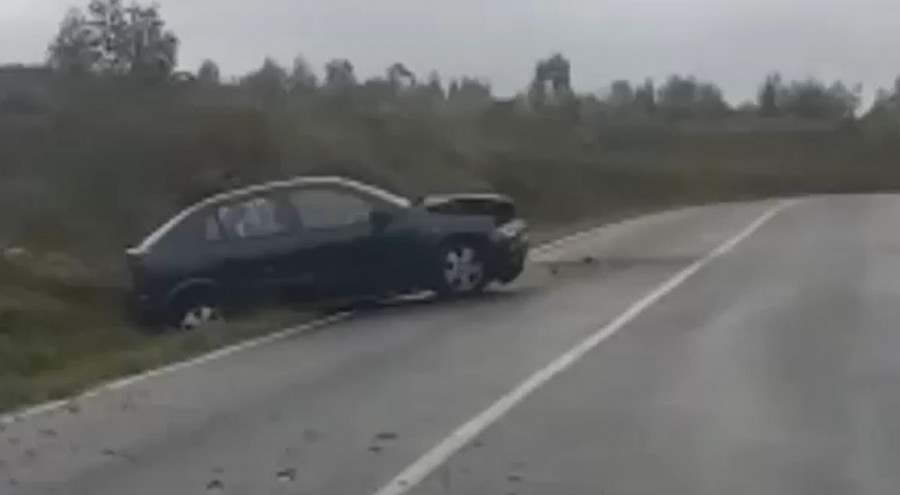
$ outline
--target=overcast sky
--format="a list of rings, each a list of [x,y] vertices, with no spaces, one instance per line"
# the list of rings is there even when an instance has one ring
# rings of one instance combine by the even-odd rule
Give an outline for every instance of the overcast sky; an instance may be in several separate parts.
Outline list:
[[[226,74],[241,73],[259,65],[267,54],[287,64],[300,52],[318,69],[330,58],[350,58],[361,77],[370,76],[399,60],[421,75],[435,68],[445,75],[477,75],[490,79],[498,93],[512,93],[526,86],[536,59],[560,50],[572,61],[574,84],[579,91],[595,91],[617,77],[639,81],[648,76],[660,80],[672,72],[687,73],[718,83],[733,103],[754,97],[759,83],[768,71],[779,69],[787,78],[812,76],[863,83],[868,96],[879,86],[889,86],[900,70],[900,0],[280,0],[160,0],[163,17],[182,40],[181,68],[194,70],[206,56],[218,62]],[[0,0],[0,63],[40,61],[68,6],[86,4],[88,0]]]

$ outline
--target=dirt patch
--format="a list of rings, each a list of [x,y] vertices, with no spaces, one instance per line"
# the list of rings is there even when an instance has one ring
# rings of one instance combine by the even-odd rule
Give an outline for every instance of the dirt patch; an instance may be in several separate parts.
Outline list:
[[[611,257],[585,256],[576,260],[566,260],[535,263],[534,268],[556,279],[574,278],[588,276],[594,277],[606,275],[640,267],[649,267],[674,268],[686,266],[696,261],[695,257]]]

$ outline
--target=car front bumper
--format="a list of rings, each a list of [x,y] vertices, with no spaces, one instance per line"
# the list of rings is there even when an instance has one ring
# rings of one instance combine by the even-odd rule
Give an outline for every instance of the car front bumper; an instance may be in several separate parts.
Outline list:
[[[510,282],[519,277],[524,269],[530,246],[529,237],[523,221],[523,227],[510,236],[503,236],[499,238],[495,245],[494,265],[494,274],[497,279],[504,283]]]

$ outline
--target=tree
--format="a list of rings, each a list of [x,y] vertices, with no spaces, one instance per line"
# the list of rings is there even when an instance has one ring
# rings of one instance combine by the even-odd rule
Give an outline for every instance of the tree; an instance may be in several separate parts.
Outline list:
[[[683,77],[679,75],[672,75],[659,90],[658,99],[658,104],[661,111],[667,116],[671,118],[677,119],[689,117],[693,115],[693,107],[697,91],[697,81],[692,77]]]
[[[630,82],[626,80],[618,80],[611,83],[609,94],[606,100],[607,104],[616,109],[630,109],[635,101],[635,92],[632,88]]]
[[[398,89],[403,88],[409,88],[415,85],[416,81],[415,75],[403,64],[398,62],[389,67],[386,72],[387,81],[391,84],[391,86]]]
[[[203,61],[197,73],[197,81],[204,85],[211,86],[219,85],[221,82],[221,75],[219,66],[213,61],[208,59]]]
[[[345,89],[357,85],[357,79],[354,72],[354,66],[348,59],[333,59],[326,64],[325,69],[325,83],[326,87],[334,89]]]
[[[166,29],[157,6],[153,5],[146,7],[136,3],[126,7],[121,0],[93,0],[88,5],[87,14],[77,9],[70,10],[62,22],[59,32],[51,43],[48,52],[49,64],[59,71],[69,73],[91,73],[115,76],[127,76],[150,82],[162,81],[169,77],[177,64],[178,39],[173,32]]]
[[[841,118],[853,118],[861,102],[862,84],[857,82],[852,88],[848,88],[842,81],[836,81],[828,88],[827,93],[832,102],[835,116]]]
[[[458,82],[458,89],[455,95],[459,98],[465,98],[471,101],[482,101],[492,99],[492,90],[490,84],[485,80],[475,77],[471,77],[463,76]]]
[[[539,109],[545,105],[547,98],[547,93],[546,82],[537,77],[534,77],[531,82],[528,90],[527,99],[531,106]]]
[[[900,109],[900,76],[894,80],[894,87],[890,90],[884,88],[880,88],[876,91],[876,95],[870,113],[875,113],[887,111],[896,112]]]
[[[552,56],[541,64],[540,71],[544,80],[549,81],[552,89],[555,96],[566,96],[570,95],[572,91],[571,84],[571,66],[569,61],[562,54],[558,53]]]
[[[607,118],[624,119],[645,118],[655,113],[656,107],[655,89],[652,80],[648,79],[640,86],[634,88],[628,80],[616,80],[610,86],[605,98],[601,103],[600,108]]]
[[[274,60],[270,58],[266,58],[259,69],[243,77],[239,84],[253,93],[264,98],[274,98],[286,94],[289,88],[288,84],[289,78],[287,71]]]
[[[48,63],[54,70],[68,75],[87,74],[95,71],[101,54],[95,47],[96,41],[96,36],[83,13],[79,9],[73,8],[68,11],[61,24],[58,33],[48,49]]]
[[[875,99],[871,108],[864,118],[867,122],[879,124],[882,130],[887,130],[891,132],[896,132],[900,127],[900,94],[900,76],[894,80],[894,86],[891,90],[879,88],[876,93]]]
[[[730,107],[725,101],[721,90],[715,84],[709,83],[698,83],[696,88],[695,99],[693,105],[693,116],[701,118],[718,118],[726,116],[730,112]]]
[[[828,86],[820,81],[811,78],[803,81],[794,81],[787,85],[780,88],[778,96],[778,105],[780,110],[787,114],[802,118],[817,119],[838,119],[852,117],[860,103],[861,86],[857,85],[850,89],[843,82],[837,81]]]
[[[625,80],[616,80],[611,83],[607,91],[605,96],[602,100],[600,108],[605,117],[617,120],[631,120],[635,118],[646,114],[646,111],[642,108],[638,101],[638,96],[645,97],[640,93],[643,88],[634,89],[629,81]]]
[[[553,98],[558,101],[564,98],[571,96],[572,92],[571,83],[571,64],[562,54],[557,53],[548,58],[537,62],[529,92],[533,102],[539,104],[543,102],[552,91]]]
[[[425,85],[426,93],[431,97],[437,99],[443,99],[446,97],[440,75],[437,71],[431,71],[428,76],[426,87]]]
[[[460,85],[458,79],[452,79],[448,87],[447,95],[448,99],[452,99],[457,97],[460,92]]]
[[[290,92],[310,92],[315,91],[317,84],[317,78],[310,66],[302,56],[298,55],[294,60],[292,70],[287,82]]]
[[[879,88],[876,93],[873,103],[873,109],[885,109],[892,106],[893,101],[893,94],[884,88]]]
[[[781,78],[779,74],[775,73],[767,76],[760,91],[758,107],[761,115],[765,117],[770,117],[778,114],[778,104],[777,100],[779,91],[781,86]]]
[[[480,110],[484,110],[491,106],[493,102],[493,98],[491,86],[486,80],[475,77],[465,76],[456,79],[452,79],[448,87],[447,96],[447,100],[452,103],[452,106],[467,111]]]
[[[729,112],[729,108],[723,97],[721,90],[713,83],[699,82],[692,76],[685,77],[678,75],[672,75],[658,91],[658,109],[666,116],[671,119],[680,119],[694,117],[713,118],[725,116]]]
[[[644,82],[643,86],[635,90],[634,99],[634,103],[638,110],[645,115],[653,115],[656,111],[656,93],[653,80],[648,78]]]

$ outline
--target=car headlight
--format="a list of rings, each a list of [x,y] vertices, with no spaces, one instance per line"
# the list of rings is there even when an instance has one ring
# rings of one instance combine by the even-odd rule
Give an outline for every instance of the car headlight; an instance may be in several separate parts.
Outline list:
[[[497,232],[501,237],[506,238],[514,238],[521,234],[526,228],[526,223],[522,220],[514,220],[503,225],[497,228]]]

